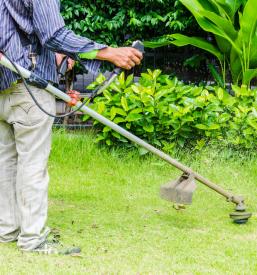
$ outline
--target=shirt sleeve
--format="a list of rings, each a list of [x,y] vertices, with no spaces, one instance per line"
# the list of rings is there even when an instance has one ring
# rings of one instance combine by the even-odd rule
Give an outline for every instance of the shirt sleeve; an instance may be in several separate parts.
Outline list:
[[[95,42],[87,38],[82,37],[77,35],[73,32],[65,28],[65,24],[63,19],[60,13],[60,2],[57,0],[33,0],[33,23],[34,29],[42,45],[43,46],[55,52],[62,53],[76,60],[77,60],[78,54],[85,53],[106,48],[107,46]],[[84,61],[82,62],[85,67],[92,72],[95,73],[97,72],[101,63],[100,61],[95,61],[92,60],[88,61]]]
[[[46,47],[53,51],[64,54],[70,57],[75,60],[79,60],[82,65],[93,74],[97,74],[102,63],[101,61],[95,60],[80,60],[79,55],[85,53],[94,53],[96,58],[97,50],[99,50],[108,47],[105,45],[99,44],[91,40],[76,35],[71,31],[63,27],[59,30],[45,43],[45,47]]]
[[[34,30],[43,46],[49,39],[53,37],[54,33],[65,26],[64,20],[60,14],[60,2],[57,0],[31,0],[32,2],[32,18],[33,26]]]

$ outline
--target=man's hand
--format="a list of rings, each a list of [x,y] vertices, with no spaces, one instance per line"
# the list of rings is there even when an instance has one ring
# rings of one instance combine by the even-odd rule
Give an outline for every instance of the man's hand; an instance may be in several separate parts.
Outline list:
[[[99,51],[96,58],[100,60],[105,60],[110,62],[116,65],[117,67],[129,70],[136,66],[140,64],[143,58],[143,54],[139,51],[131,47],[115,48],[109,47]]]
[[[56,63],[58,67],[60,66],[63,60],[66,56],[62,54],[57,53],[56,56]],[[75,61],[70,58],[68,58],[68,64],[67,68],[68,67],[67,71],[68,71],[72,70],[75,64]]]

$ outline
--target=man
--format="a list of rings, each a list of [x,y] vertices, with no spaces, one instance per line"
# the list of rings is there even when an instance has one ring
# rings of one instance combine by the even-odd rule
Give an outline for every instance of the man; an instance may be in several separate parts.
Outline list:
[[[52,119],[38,109],[20,81],[19,76],[0,66],[0,242],[4,243],[16,241],[19,248],[24,251],[35,251],[47,253],[57,252],[47,241],[47,237],[50,231],[45,227],[47,216],[47,198],[48,182],[47,163],[50,151]],[[55,55],[53,51],[67,55],[74,59],[79,54],[85,54],[92,59],[98,59],[85,62],[85,67],[95,71],[99,66],[99,60],[105,60],[125,69],[130,69],[141,62],[142,56],[140,52],[132,48],[112,48],[75,35],[72,31],[66,29],[62,18],[59,12],[59,0],[0,0],[0,49],[4,50],[11,59],[27,69],[33,70],[36,74],[53,83],[57,82]],[[32,91],[42,107],[51,113],[55,113],[55,100],[50,94],[34,87]],[[27,40],[31,43],[23,43]]]

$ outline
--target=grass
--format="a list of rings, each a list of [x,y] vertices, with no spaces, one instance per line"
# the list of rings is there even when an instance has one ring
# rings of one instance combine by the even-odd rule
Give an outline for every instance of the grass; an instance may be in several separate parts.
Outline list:
[[[157,274],[257,274],[257,222],[256,215],[245,225],[234,225],[227,216],[233,209],[233,205],[229,204],[220,196],[200,184],[194,197],[193,205],[182,211],[176,212],[171,204],[159,199],[158,194],[160,185],[178,176],[180,172],[152,156],[141,158],[134,151],[126,152],[122,150],[108,150],[94,144],[92,134],[69,134],[55,133],[50,164],[50,173],[51,177],[49,211],[49,225],[60,233],[62,242],[82,246],[82,257],[75,258],[62,256],[41,256],[29,254],[23,254],[17,250],[15,244],[0,245],[0,274],[82,274],[86,273]],[[225,149],[222,151],[213,146],[200,153],[180,152],[177,157],[214,181],[235,193],[244,194],[249,208],[255,214],[257,210],[257,154],[253,153],[251,157]]]

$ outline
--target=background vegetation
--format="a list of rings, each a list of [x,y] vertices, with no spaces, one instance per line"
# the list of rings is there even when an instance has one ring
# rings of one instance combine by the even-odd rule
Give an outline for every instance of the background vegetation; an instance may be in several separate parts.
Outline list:
[[[216,57],[220,65],[221,77],[213,65],[210,69],[215,79],[220,86],[224,87],[229,80],[234,84],[238,85],[243,84],[249,86],[253,80],[257,75],[257,53],[256,49],[257,39],[257,14],[253,11],[257,9],[257,2],[254,0],[238,0],[234,1],[216,0],[179,0],[193,15],[201,28],[214,38],[209,41],[200,37],[185,36],[180,33],[164,36],[161,40],[154,43],[148,42],[145,45],[153,48],[171,44],[181,47],[191,45],[199,48],[210,53]]]
[[[111,45],[123,45],[129,40],[133,41],[139,39],[144,40],[170,33],[176,31],[196,32],[196,24],[194,19],[183,5],[178,0],[141,0],[137,1],[133,0],[125,0],[115,1],[109,0],[105,1],[99,0],[92,1],[84,0],[78,1],[62,0],[62,13],[69,27],[77,33],[97,41]]]

